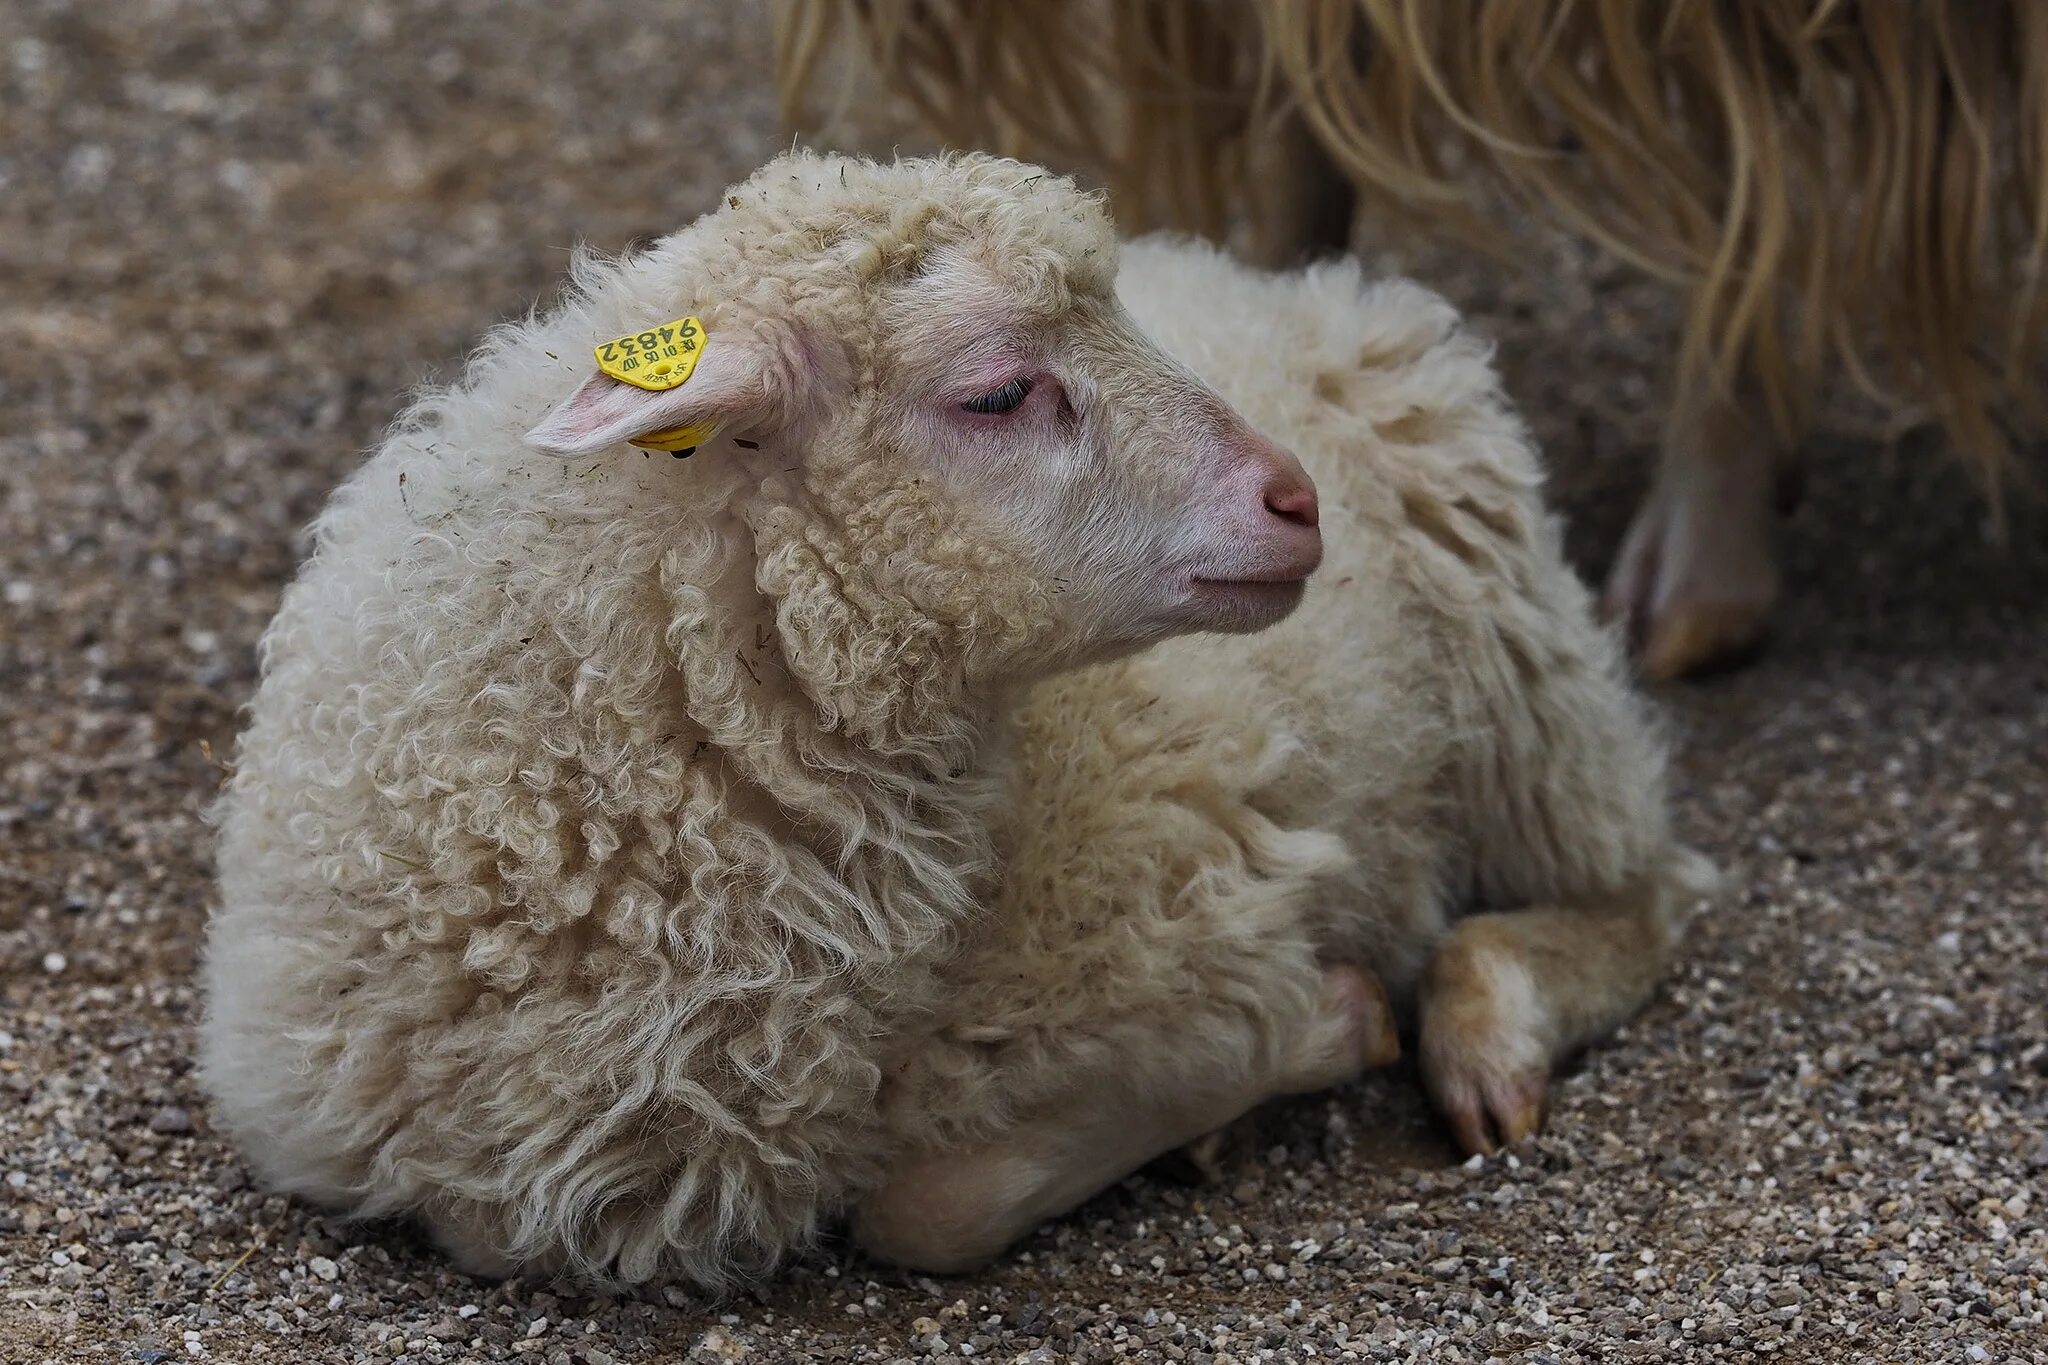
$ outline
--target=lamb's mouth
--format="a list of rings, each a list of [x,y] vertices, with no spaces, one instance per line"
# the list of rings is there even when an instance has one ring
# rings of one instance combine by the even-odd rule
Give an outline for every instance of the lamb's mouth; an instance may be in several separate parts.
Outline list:
[[[1189,602],[1201,615],[1204,629],[1235,633],[1259,630],[1289,616],[1304,598],[1307,576],[1282,579],[1227,579],[1191,578],[1189,585]]]
[[[1284,589],[1299,589],[1320,566],[1322,558],[1321,544],[1317,542],[1310,553],[1276,554],[1260,557],[1266,562],[1245,565],[1237,571],[1209,572],[1189,571],[1188,587],[1196,594],[1277,592]]]
[[[1292,576],[1219,578],[1194,575],[1190,581],[1191,587],[1198,591],[1267,590],[1300,589],[1306,582],[1310,574],[1304,573]]]

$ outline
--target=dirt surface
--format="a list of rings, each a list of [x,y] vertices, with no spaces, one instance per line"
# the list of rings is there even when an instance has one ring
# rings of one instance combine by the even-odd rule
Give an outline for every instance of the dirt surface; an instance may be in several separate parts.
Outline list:
[[[0,1361],[444,1361],[931,1360],[2048,1360],[2048,566],[2039,511],[2022,509],[2001,554],[1964,479],[1910,438],[1886,452],[1855,424],[1816,439],[1806,500],[1786,530],[1793,592],[1774,651],[1749,671],[1669,691],[1683,828],[1730,871],[1728,902],[1691,932],[1683,967],[1641,1019],[1559,1084],[1548,1136],[1516,1158],[1460,1168],[1404,1071],[1259,1117],[1205,1188],[1141,1175],[1033,1239],[983,1276],[944,1282],[883,1272],[835,1246],[723,1304],[656,1287],[627,1297],[459,1277],[403,1229],[349,1227],[252,1188],[190,1079],[195,955],[213,890],[203,811],[255,677],[254,643],[298,557],[297,533],[418,381],[450,374],[480,330],[551,291],[577,239],[615,250],[686,220],[778,146],[764,19],[729,3],[171,0],[132,5],[13,0],[0,7]],[[1531,245],[1519,269],[1428,250],[1406,262],[1497,336],[1512,387],[1545,441],[1585,565],[1600,566],[1646,473],[1671,309],[1663,295],[1570,251]]]

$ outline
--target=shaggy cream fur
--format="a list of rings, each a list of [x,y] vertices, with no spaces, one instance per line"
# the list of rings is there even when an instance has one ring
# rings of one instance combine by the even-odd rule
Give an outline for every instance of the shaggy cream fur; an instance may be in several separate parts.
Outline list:
[[[319,518],[315,549],[263,642],[264,677],[220,813],[222,904],[210,931],[201,1066],[221,1116],[267,1182],[358,1215],[414,1214],[472,1268],[539,1264],[627,1282],[669,1272],[709,1285],[765,1268],[935,1154],[973,1153],[1107,1080],[1130,1097],[1274,1093],[1330,1025],[1325,963],[1363,962],[1422,1014],[1440,1096],[1459,1087],[1482,1130],[1496,1048],[1444,1021],[1485,1016],[1485,972],[1423,974],[1463,909],[1561,906],[1543,952],[1588,936],[1614,953],[1570,1031],[1536,1018],[1540,1064],[1609,1028],[1646,994],[1670,946],[1689,865],[1666,829],[1661,755],[1538,500],[1539,464],[1476,343],[1442,302],[1408,284],[1366,284],[1352,263],[1271,278],[1196,246],[1152,240],[1118,252],[1101,210],[1058,178],[990,157],[878,165],[802,155],[772,162],[710,215],[638,257],[581,263],[564,306],[494,334],[456,387],[424,398]],[[1301,458],[1321,484],[1329,558],[1298,613],[1265,634],[1157,640],[1191,625],[1142,597],[1139,570],[1191,537],[1209,449],[1239,449],[1242,423],[1180,364]],[[983,333],[1054,337],[1078,328],[1058,413],[1074,468],[997,479],[946,442],[906,397],[950,365],[983,366]],[[592,342],[694,311],[713,340],[688,396],[722,431],[688,461],[623,447],[579,387]],[[559,448],[580,428],[601,450],[567,461],[525,443],[534,426]],[[1110,296],[1113,285],[1176,366],[1137,341]],[[1542,1015],[1542,966],[1518,986]]]

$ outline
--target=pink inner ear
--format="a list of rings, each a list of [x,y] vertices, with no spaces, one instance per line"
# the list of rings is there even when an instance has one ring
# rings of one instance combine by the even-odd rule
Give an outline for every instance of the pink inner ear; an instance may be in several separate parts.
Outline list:
[[[709,388],[698,389],[698,376],[674,390],[653,392],[630,386],[600,373],[592,375],[527,434],[527,441],[539,449],[566,456],[588,454],[648,432],[676,426],[694,418],[684,414],[703,413]]]
[[[648,433],[699,422],[728,427],[763,416],[781,379],[751,341],[713,337],[691,378],[675,389],[658,392],[643,390],[600,373],[593,374],[527,434],[527,441],[536,448],[566,456],[586,455]]]

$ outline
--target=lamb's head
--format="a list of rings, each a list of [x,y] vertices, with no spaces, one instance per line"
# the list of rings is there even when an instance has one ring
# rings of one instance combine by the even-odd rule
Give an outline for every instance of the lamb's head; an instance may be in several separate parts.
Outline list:
[[[681,388],[655,394],[594,377],[533,432],[536,444],[567,453],[590,453],[651,430],[705,422],[745,443],[713,442],[698,458],[735,461],[757,470],[740,502],[761,550],[760,586],[785,602],[778,618],[787,636],[820,615],[794,586],[813,559],[869,625],[893,637],[870,652],[954,653],[963,679],[1029,676],[1190,631],[1262,629],[1294,608],[1321,553],[1314,488],[1300,466],[1135,329],[1114,297],[1115,239],[1101,208],[1067,182],[1014,162],[978,157],[886,165],[802,155],[775,162],[730,196],[727,208],[664,244],[681,287],[666,316],[701,315],[710,339],[698,372]]]

